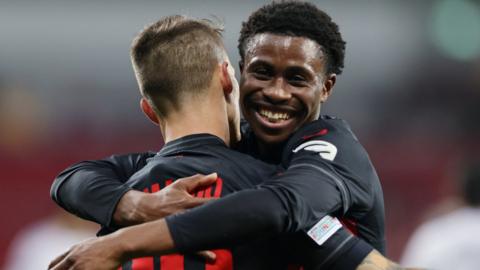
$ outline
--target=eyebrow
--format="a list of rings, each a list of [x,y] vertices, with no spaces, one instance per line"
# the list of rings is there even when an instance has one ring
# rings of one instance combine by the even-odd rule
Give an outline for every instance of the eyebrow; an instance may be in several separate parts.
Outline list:
[[[308,68],[304,66],[300,65],[288,65],[285,71],[286,72],[295,72],[310,76],[313,78],[318,75],[320,75],[315,72],[314,72],[313,68]],[[248,70],[255,67],[264,65],[265,66],[269,68],[275,69],[275,65],[270,62],[270,61],[263,59],[258,58],[258,59],[253,60],[249,66]]]

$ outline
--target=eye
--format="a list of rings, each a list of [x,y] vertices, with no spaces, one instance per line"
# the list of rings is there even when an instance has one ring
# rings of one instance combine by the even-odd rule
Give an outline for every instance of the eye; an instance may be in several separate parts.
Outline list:
[[[288,77],[287,79],[290,84],[294,85],[303,86],[306,82],[307,84],[307,79],[303,76],[299,74],[293,74],[289,76]]]
[[[290,80],[295,81],[306,81],[306,79],[301,75],[296,74],[298,75],[293,75],[290,79]]]
[[[271,71],[268,69],[264,67],[258,67],[254,69],[253,68],[252,72],[255,77],[260,80],[268,80],[271,76]]]

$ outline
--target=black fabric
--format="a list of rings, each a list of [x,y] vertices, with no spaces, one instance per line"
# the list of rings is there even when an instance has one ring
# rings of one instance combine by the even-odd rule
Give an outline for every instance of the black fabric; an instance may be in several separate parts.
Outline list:
[[[286,146],[281,160],[286,172],[273,175],[255,165],[258,161],[251,158],[244,160],[244,156],[227,148],[219,138],[206,135],[196,135],[187,137],[169,144],[157,155],[144,163],[145,167],[131,178],[127,184],[122,176],[116,176],[116,171],[102,163],[92,164],[103,168],[95,173],[78,176],[84,172],[80,169],[71,174],[64,174],[65,179],[56,178],[62,184],[55,192],[58,203],[71,204],[66,209],[82,209],[76,213],[110,225],[107,219],[98,217],[111,215],[116,203],[105,202],[110,205],[99,211],[103,214],[90,214],[93,210],[84,206],[81,201],[90,200],[93,206],[103,202],[99,196],[123,185],[123,191],[129,188],[142,189],[149,188],[156,180],[162,188],[166,179],[183,177],[198,173],[218,172],[221,177],[227,176],[231,180],[230,187],[222,190],[222,196],[241,189],[250,188],[204,206],[167,219],[176,244],[182,251],[190,251],[202,246],[211,247],[238,243],[238,239],[248,240],[252,237],[266,237],[280,232],[284,233],[295,232],[302,233],[327,214],[349,219],[361,237],[378,249],[384,251],[383,199],[379,182],[374,169],[367,155],[345,122],[334,118],[324,117],[306,126],[293,135]],[[338,152],[333,160],[326,160],[319,153],[305,150],[293,152],[299,145],[312,140],[325,140],[337,146]],[[126,166],[125,171],[130,172],[139,167],[134,161],[138,158],[146,159],[152,155],[132,155],[115,165]],[[108,179],[106,184],[96,189],[72,183],[96,177],[98,181]],[[75,202],[62,199],[70,194],[85,194],[83,198]],[[240,146],[243,150],[256,147],[249,136],[243,141],[248,143]],[[110,177],[116,178],[117,184],[110,186]],[[198,140],[198,136],[205,137],[207,143]],[[78,186],[76,190],[66,186]],[[266,177],[270,179],[261,184]],[[327,134],[321,133],[327,128]],[[148,179],[141,184],[141,179]]]
[[[354,221],[355,226],[354,230],[371,245],[381,252],[385,253],[383,195],[379,180],[366,152],[343,120],[328,118],[316,121],[297,131],[287,144],[282,162],[286,171],[268,179],[254,190],[243,190],[225,199],[188,212],[184,214],[172,216],[166,219],[178,248],[182,251],[191,251],[205,246],[210,247],[221,243],[230,244],[237,239],[248,239],[248,236],[269,235],[281,233],[294,233],[308,230],[318,221],[328,214]],[[223,220],[210,232],[201,232],[209,223],[208,215]],[[317,148],[298,147],[306,143]],[[241,230],[236,229],[240,224],[245,225]],[[277,196],[272,196],[267,190]]]
[[[263,163],[253,158],[232,150],[227,147],[222,140],[214,136],[205,134],[198,134],[181,138],[168,143],[164,147],[158,154],[148,160],[144,167],[132,176],[125,184],[133,189],[151,192],[164,188],[176,179],[198,173],[207,174],[216,172],[220,178],[215,185],[208,189],[199,192],[210,197],[222,197],[231,194],[235,195],[235,191],[252,188],[261,183],[264,179],[269,178],[276,174],[278,167]],[[217,231],[216,226],[224,223],[221,217],[225,212],[240,211],[244,205],[222,205],[219,209],[220,213],[216,211],[209,211],[205,213],[202,209],[213,203],[186,212],[189,218],[186,227],[179,226],[180,231],[187,231],[194,227],[193,234],[183,233],[179,235],[173,233],[176,246],[182,237],[192,237],[188,241],[196,242],[196,247],[206,244],[206,240],[211,234],[223,236],[227,238],[217,237],[217,245],[210,245],[202,248],[191,248],[183,253],[189,254],[200,249],[210,249],[227,248],[231,249],[235,269],[276,269],[275,257],[271,256],[268,248],[268,239],[266,244],[258,244],[254,241],[240,243],[234,247],[227,242],[231,242],[227,235],[229,229],[235,230],[242,229],[241,223],[235,223],[234,227],[224,227],[223,232]],[[205,261],[190,255],[185,255],[184,260],[185,269],[194,270],[205,264]],[[247,268],[243,262],[236,258],[248,258],[251,262]],[[257,222],[252,218],[251,223]],[[257,234],[258,238],[263,238]]]
[[[364,239],[376,249],[385,255],[385,243],[384,204],[383,193],[379,179],[367,153],[351,130],[349,126],[344,120],[324,115],[320,120],[312,122],[298,130],[288,142],[283,152],[282,164],[286,171],[287,179],[282,179],[289,183],[290,189],[297,190],[303,186],[303,191],[299,191],[292,194],[301,194],[305,197],[304,202],[318,217],[322,212],[333,214],[354,224],[355,230],[360,238]],[[336,148],[336,154],[328,153],[332,149],[331,144]],[[334,156],[333,160],[328,159]],[[266,185],[270,185],[267,180]]]
[[[352,242],[353,242],[350,248],[346,249],[341,255],[340,253],[342,259],[338,259],[341,257],[337,257],[337,259],[332,260],[332,265],[327,269],[338,270],[350,270],[357,269],[358,265],[367,257],[369,253],[373,251],[373,248],[361,239],[356,237]],[[320,268],[313,268],[316,270],[320,270]]]
[[[154,152],[112,156],[102,160],[90,161],[84,161],[73,165],[60,173],[55,180],[51,188],[50,194],[53,200],[60,206],[66,210],[82,218],[93,221],[107,227],[112,226],[112,217],[116,206],[121,197],[132,188],[124,184],[132,175],[146,165],[147,159],[155,156]]]
[[[277,239],[276,241],[279,243],[286,241],[291,244],[289,246],[281,245],[282,249],[281,254],[297,264],[302,264],[304,270],[328,270],[332,269],[339,270],[352,270],[356,268],[373,249],[370,245],[366,244],[363,240],[354,236],[344,228],[341,228],[320,246],[305,234],[301,237],[296,235]]]

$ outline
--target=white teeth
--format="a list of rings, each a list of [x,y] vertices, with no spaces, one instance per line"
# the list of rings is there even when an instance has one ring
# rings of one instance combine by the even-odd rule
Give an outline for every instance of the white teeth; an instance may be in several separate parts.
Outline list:
[[[288,120],[291,116],[287,113],[274,112],[263,109],[260,109],[258,113],[269,120],[274,121],[284,120]]]

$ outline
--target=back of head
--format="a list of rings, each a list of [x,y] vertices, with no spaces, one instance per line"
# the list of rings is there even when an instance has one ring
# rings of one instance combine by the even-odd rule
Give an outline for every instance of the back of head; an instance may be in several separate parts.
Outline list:
[[[465,172],[463,178],[463,184],[462,188],[463,194],[465,200],[468,205],[476,207],[480,207],[480,161],[470,163]]]
[[[341,74],[344,65],[345,43],[342,38],[337,24],[333,22],[330,16],[311,3],[296,1],[283,1],[281,2],[273,2],[262,7],[250,15],[247,21],[242,24],[238,47],[242,63],[244,61],[248,43],[254,35],[264,33],[268,33],[308,38],[318,43],[322,48],[327,56],[327,73]]]
[[[218,63],[222,61],[225,55],[221,34],[222,28],[207,20],[198,20],[178,15],[165,17],[147,27],[134,39],[131,50],[131,57],[136,77],[142,94],[151,104],[160,116],[167,116],[170,111],[180,109],[182,105],[182,99],[188,96],[201,96],[209,86]]]

